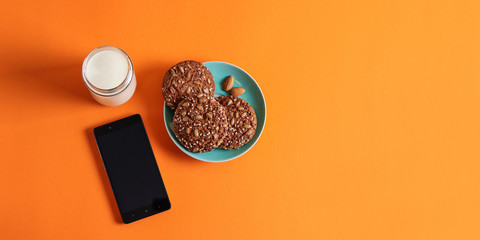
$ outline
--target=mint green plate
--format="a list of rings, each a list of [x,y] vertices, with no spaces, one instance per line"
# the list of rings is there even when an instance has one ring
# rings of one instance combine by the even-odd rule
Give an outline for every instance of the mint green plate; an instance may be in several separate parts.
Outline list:
[[[235,78],[234,87],[242,87],[247,91],[239,97],[248,102],[253,108],[257,117],[257,128],[254,137],[245,145],[235,150],[226,150],[218,148],[206,153],[193,153],[184,148],[178,140],[177,140],[173,131],[173,119],[174,111],[172,110],[164,103],[164,121],[169,135],[173,141],[183,152],[192,157],[207,162],[222,162],[234,159],[244,154],[252,148],[258,140],[263,131],[266,119],[266,103],[262,92],[259,86],[256,82],[247,72],[236,66],[225,62],[212,61],[203,63],[211,72],[215,81],[215,95],[229,95],[229,93],[222,90],[222,83],[226,77],[231,75]]]

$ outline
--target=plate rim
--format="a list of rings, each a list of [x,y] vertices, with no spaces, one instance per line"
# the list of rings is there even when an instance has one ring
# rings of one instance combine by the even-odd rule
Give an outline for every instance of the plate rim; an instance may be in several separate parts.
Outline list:
[[[178,148],[187,155],[192,158],[205,162],[217,163],[230,161],[239,157],[243,155],[249,151],[257,143],[260,138],[262,134],[266,124],[267,114],[267,106],[264,94],[257,82],[250,74],[243,69],[233,64],[221,61],[209,61],[205,62],[202,62],[202,64],[213,63],[219,63],[229,65],[238,69],[244,73],[251,78],[256,86],[259,90],[261,94],[264,103],[265,115],[262,128],[257,139],[255,140],[251,146],[242,153],[237,156],[218,161],[214,161],[202,159],[196,157],[191,155],[191,152],[188,151],[184,149],[179,146],[178,145],[173,138],[174,136],[170,133],[165,116],[165,111],[167,108],[166,101],[164,101],[163,108],[163,117],[166,130],[171,139],[177,147]]]

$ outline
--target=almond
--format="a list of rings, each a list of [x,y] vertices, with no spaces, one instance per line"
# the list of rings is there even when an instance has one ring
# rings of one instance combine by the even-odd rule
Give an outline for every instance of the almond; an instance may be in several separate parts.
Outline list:
[[[245,89],[240,87],[236,87],[238,88],[234,88],[230,90],[230,94],[233,95],[238,96],[242,95],[245,91]]]
[[[234,80],[233,76],[228,76],[224,81],[223,86],[224,87],[222,87],[224,91],[229,91],[233,86]]]

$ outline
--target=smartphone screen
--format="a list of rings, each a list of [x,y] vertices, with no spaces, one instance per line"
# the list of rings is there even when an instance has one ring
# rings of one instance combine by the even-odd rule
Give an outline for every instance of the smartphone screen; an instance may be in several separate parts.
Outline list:
[[[151,146],[142,120],[140,115],[136,114],[120,120],[95,128],[94,133],[97,145],[115,197],[116,201],[124,223],[129,223],[155,214],[170,209],[171,205]]]

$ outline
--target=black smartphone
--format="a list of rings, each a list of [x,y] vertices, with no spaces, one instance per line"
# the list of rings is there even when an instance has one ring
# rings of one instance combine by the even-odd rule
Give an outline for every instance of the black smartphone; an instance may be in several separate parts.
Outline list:
[[[116,200],[117,205],[124,223],[129,223],[167,210],[172,208],[150,143],[141,116],[136,114],[114,122],[95,128],[94,133],[96,142]]]

